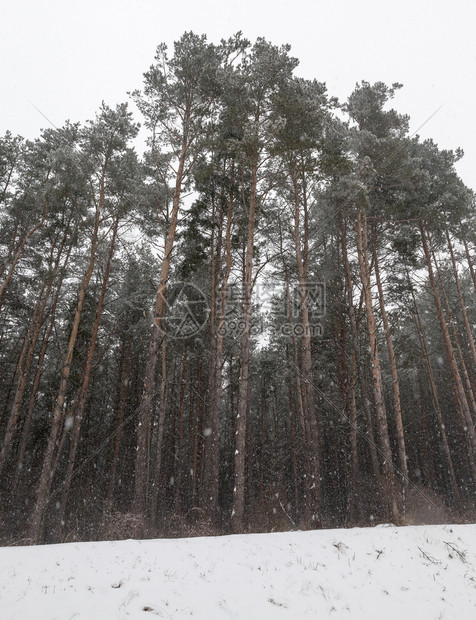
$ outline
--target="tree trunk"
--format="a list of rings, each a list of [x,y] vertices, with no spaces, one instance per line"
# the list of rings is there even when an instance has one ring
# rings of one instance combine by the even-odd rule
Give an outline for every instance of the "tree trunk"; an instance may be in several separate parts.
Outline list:
[[[220,289],[218,299],[212,294],[212,309],[218,307],[218,317],[215,312],[211,315],[213,363],[210,368],[209,391],[210,395],[209,406],[209,413],[207,417],[207,428],[203,440],[204,451],[207,455],[207,460],[205,466],[201,503],[210,524],[214,524],[217,518],[219,481],[220,413],[222,389],[223,345],[226,328],[226,304],[229,278],[232,266],[231,239],[233,212],[234,164],[232,161],[230,175],[230,194],[228,200],[227,222],[225,236],[225,257],[226,263],[225,272],[219,284],[219,273],[221,265],[221,251],[217,251],[218,264],[212,270],[215,293]],[[221,237],[222,217],[220,217],[220,249],[221,247]]]
[[[457,409],[461,417],[466,428],[465,435],[468,446],[468,455],[473,478],[473,482],[476,482],[476,466],[475,462],[476,450],[476,435],[469,407],[456,360],[443,310],[437,288],[436,280],[434,275],[426,233],[423,221],[420,221],[420,230],[423,248],[426,260],[430,283],[436,308],[442,334],[444,340],[445,348],[452,375],[456,397]]]
[[[301,242],[301,205],[299,187],[296,171],[291,174],[294,192],[294,238],[300,298],[300,315],[302,326],[301,353],[303,401],[303,409],[305,426],[306,456],[306,475],[304,485],[304,509],[306,514],[305,518],[309,525],[320,527],[322,523],[321,518],[321,494],[320,453],[318,419],[315,404],[312,364],[311,339],[311,328],[308,302],[310,293],[308,279],[308,242],[309,234],[305,184],[303,188],[304,229],[302,234],[303,240]]]
[[[192,487],[192,503],[195,508],[197,501],[197,481],[199,480],[198,471],[199,436],[200,420],[201,383],[201,365],[199,361],[197,372],[197,386],[196,393],[195,414],[194,419],[193,442],[192,467],[193,474]]]
[[[68,264],[69,258],[73,245],[68,248],[68,253],[65,259],[63,269],[60,276],[52,306],[50,312],[50,318],[47,330],[43,340],[37,363],[35,375],[30,395],[27,412],[22,431],[22,438],[18,454],[16,470],[13,485],[13,490],[16,491],[18,482],[23,466],[27,443],[29,438],[29,433],[40,382],[44,368],[43,365],[51,335],[55,325],[56,310],[60,295],[66,266]]]
[[[370,348],[371,366],[374,396],[381,455],[383,460],[381,464],[384,480],[384,487],[386,517],[398,522],[399,518],[399,511],[396,492],[395,475],[388,431],[388,425],[384,401],[382,379],[378,349],[377,332],[372,298],[367,233],[367,220],[366,213],[357,210],[357,247],[363,293],[366,311],[368,334]]]
[[[396,359],[385,305],[384,294],[380,274],[377,249],[377,242],[375,230],[372,249],[376,282],[378,290],[378,294],[381,314],[389,358],[392,380],[394,409],[397,434],[397,440],[399,459],[400,473],[403,485],[406,488],[409,482],[409,477],[402,415],[399,382]]]
[[[356,320],[354,302],[353,286],[347,249],[347,242],[346,225],[342,213],[338,210],[338,219],[341,243],[341,251],[344,270],[345,290],[347,297],[347,301],[351,332],[352,351],[351,352],[350,381],[347,385],[350,418],[349,422],[350,430],[351,458],[349,484],[349,513],[352,519],[356,514],[359,495],[357,488],[360,475],[359,469],[358,440],[358,418],[356,394],[357,370],[359,362],[359,345],[357,324]],[[379,472],[377,455],[374,444],[371,445],[372,453],[372,461],[374,465],[374,472],[379,478]],[[368,441],[374,442],[369,436]]]
[[[175,451],[175,478],[174,482],[175,498],[175,514],[178,515],[181,511],[182,472],[183,468],[182,457],[183,430],[185,394],[187,367],[188,351],[186,347],[184,354],[182,364],[182,371],[180,392],[179,401],[178,422],[177,437]]]
[[[162,340],[165,336],[165,328],[166,288],[176,233],[184,174],[187,145],[186,137],[183,138],[179,160],[172,205],[171,219],[165,246],[154,310],[154,318],[149,345],[141,402],[139,408],[139,416],[137,436],[137,445],[135,461],[134,494],[132,505],[132,511],[136,514],[145,517],[148,505],[149,463],[152,414],[155,395],[155,372],[159,349]],[[157,447],[159,454],[162,448],[160,435]]]
[[[51,423],[51,427],[37,490],[35,504],[32,512],[30,528],[30,536],[33,543],[39,543],[41,539],[43,519],[48,501],[48,495],[55,472],[52,466],[57,445],[58,437],[63,419],[63,412],[66,393],[76,341],[86,293],[94,268],[98,246],[98,237],[101,211],[104,204],[105,194],[105,182],[104,175],[105,171],[103,168],[99,201],[96,205],[95,222],[92,236],[88,266],[80,285],[77,304],[62,370],[60,385]]]
[[[460,363],[461,371],[465,382],[471,408],[473,415],[476,415],[476,402],[471,381],[468,373],[467,368],[461,348],[458,333],[456,329],[454,315],[451,310],[442,275],[434,251],[431,251],[433,261],[438,275],[438,279],[444,302],[448,321],[453,335],[454,342]]]
[[[58,250],[54,265],[51,273],[49,273],[49,281],[44,283],[39,295],[28,332],[25,338],[24,344],[17,367],[17,372],[18,380],[14,398],[7,425],[3,445],[0,454],[0,477],[7,458],[8,458],[21,409],[31,365],[43,324],[44,315],[53,285],[54,275],[57,273],[66,241],[67,230],[63,237],[62,242]],[[50,265],[53,261],[53,253],[56,245],[57,237],[51,247],[50,258]],[[70,246],[63,266],[66,267],[71,252],[72,246]]]
[[[72,412],[73,420],[68,459],[68,463],[65,478],[63,483],[60,503],[60,507],[58,513],[59,522],[62,523],[65,511],[72,479],[74,475],[74,468],[76,459],[76,455],[80,439],[81,427],[88,391],[99,329],[106,292],[109,279],[110,271],[115,248],[116,239],[119,223],[119,218],[117,215],[113,227],[112,236],[109,253],[97,306],[95,320],[93,326],[85,367],[83,374],[83,381],[76,400],[76,406]]]
[[[161,347],[161,380],[159,400],[159,408],[157,428],[156,450],[154,468],[154,477],[151,484],[150,505],[149,513],[152,525],[154,524],[157,513],[157,509],[160,486],[160,477],[162,469],[162,460],[163,440],[165,428],[165,419],[167,407],[167,399],[169,378],[167,371],[167,356],[166,339],[163,337]],[[173,371],[171,376],[175,376]]]
[[[236,533],[243,532],[244,528],[245,487],[246,483],[245,474],[246,427],[249,408],[250,388],[250,343],[252,282],[254,237],[256,220],[257,181],[257,165],[253,165],[251,172],[251,188],[248,212],[248,221],[243,276],[243,289],[242,294],[243,298],[240,352],[240,367],[238,397],[238,406],[235,435],[236,439],[235,446],[235,466],[232,515],[231,520],[232,531]]]
[[[131,365],[131,349],[129,343],[127,352],[121,354],[121,369],[119,373],[118,384],[118,394],[116,411],[117,423],[110,475],[106,500],[106,505],[112,510],[114,502],[114,494],[120,451],[122,435],[122,431],[124,424],[124,416],[129,388]],[[124,363],[123,359],[124,355],[126,357],[125,370],[121,371]],[[122,347],[126,347],[125,342]],[[122,375],[124,371],[124,379]]]
[[[413,310],[412,314],[418,337],[425,361],[430,384],[433,403],[437,417],[441,439],[443,447],[443,451],[448,469],[448,474],[450,479],[450,483],[453,495],[456,501],[459,501],[459,490],[454,469],[451,453],[447,437],[446,428],[439,400],[437,387],[433,372],[429,353],[425,338],[421,321],[413,289],[411,290],[413,301]]]

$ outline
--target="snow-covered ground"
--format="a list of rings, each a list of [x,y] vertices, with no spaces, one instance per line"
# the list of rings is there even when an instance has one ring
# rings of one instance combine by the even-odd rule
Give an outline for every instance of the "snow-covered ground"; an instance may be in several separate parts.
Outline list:
[[[0,549],[0,620],[141,619],[153,618],[213,620],[235,618],[246,620],[336,618],[399,620],[476,619],[476,525],[410,527],[378,526],[374,528],[248,535],[206,538],[86,543]]]

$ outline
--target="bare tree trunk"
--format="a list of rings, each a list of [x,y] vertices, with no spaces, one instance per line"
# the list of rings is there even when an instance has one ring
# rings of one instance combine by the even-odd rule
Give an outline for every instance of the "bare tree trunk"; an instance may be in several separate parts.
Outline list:
[[[18,380],[14,398],[7,425],[3,445],[0,454],[0,476],[4,465],[9,454],[19,418],[31,365],[38,341],[43,324],[44,315],[53,285],[54,276],[57,272],[66,241],[67,230],[63,237],[62,242],[58,250],[54,265],[49,276],[49,280],[44,282],[37,301],[29,329],[24,341],[24,343],[17,367],[17,372]],[[50,265],[53,261],[53,254],[56,246],[57,236],[50,250]],[[72,246],[70,246],[64,265],[65,267],[71,252]]]
[[[298,413],[297,417],[301,431],[303,440],[305,437],[305,423],[303,397],[303,391],[301,383],[301,374],[296,334],[291,304],[290,278],[289,271],[285,258],[285,253],[283,245],[281,222],[279,225],[280,235],[280,255],[281,255],[286,288],[285,293],[287,315],[288,323],[290,327],[291,337],[293,347],[292,372],[295,378],[296,396],[298,408]]]
[[[363,293],[366,311],[369,342],[370,346],[371,365],[375,406],[377,418],[377,426],[380,443],[380,451],[383,461],[381,465],[385,484],[384,492],[386,503],[387,516],[398,522],[399,518],[399,511],[396,493],[395,475],[388,431],[388,425],[384,401],[382,379],[378,349],[377,332],[372,298],[367,233],[367,219],[364,211],[363,215],[358,209],[357,214],[357,247]]]
[[[113,227],[112,236],[109,253],[97,306],[95,320],[93,326],[85,367],[83,374],[83,381],[76,400],[76,405],[72,413],[73,417],[72,434],[71,434],[67,469],[63,484],[58,514],[59,522],[62,523],[68,499],[71,482],[73,477],[77,451],[80,439],[81,427],[88,392],[100,323],[102,316],[102,312],[114,253],[117,234],[119,223],[119,218],[117,215]]]
[[[198,462],[199,440],[200,416],[201,385],[201,365],[199,361],[197,372],[197,387],[196,392],[195,415],[194,421],[193,442],[192,469],[193,473],[192,488],[192,503],[194,507],[197,502],[197,482],[199,478],[198,473]]]
[[[417,434],[419,442],[417,455],[417,460],[421,474],[423,474],[422,478],[424,485],[429,488],[434,487],[437,480],[434,463],[433,452],[431,445],[431,435],[428,420],[428,416],[425,409],[425,402],[423,386],[421,374],[419,372],[418,377],[418,384],[420,399],[420,411],[419,428]]]
[[[221,200],[218,207],[219,212],[217,221],[217,206],[214,196],[212,202],[212,228],[210,250],[211,263],[210,268],[211,275],[210,290],[210,356],[208,366],[208,406],[204,412],[204,427],[205,431],[203,439],[204,450],[209,457],[205,463],[204,476],[201,486],[201,504],[210,523],[213,523],[216,517],[217,503],[218,479],[219,416],[217,362],[218,335],[217,316],[218,311],[217,304],[218,285],[220,277],[221,261],[223,213]],[[218,232],[218,240],[215,238]]]
[[[346,387],[348,392],[348,400],[350,412],[350,433],[351,455],[349,486],[349,513],[352,519],[357,511],[358,493],[357,489],[360,472],[358,449],[358,418],[356,394],[357,368],[359,361],[359,348],[358,331],[355,313],[353,287],[349,261],[348,259],[346,225],[342,213],[338,212],[342,257],[344,270],[345,290],[347,297],[348,311],[350,323],[352,348],[351,355],[350,381]],[[376,450],[374,443],[371,447],[373,454],[372,459],[374,471],[379,478],[379,470]],[[373,443],[373,439],[369,437],[369,442]]]
[[[233,498],[233,507],[231,519],[232,530],[236,533],[243,531],[244,525],[245,487],[246,483],[245,474],[246,426],[249,407],[250,389],[250,343],[252,282],[254,238],[256,219],[257,183],[257,165],[253,165],[251,172],[251,187],[248,211],[248,222],[243,277],[243,285],[242,328],[240,350],[240,368],[238,398],[238,407],[235,436],[235,472]]]
[[[304,181],[302,191],[303,195],[302,199],[304,214],[303,240],[301,242],[301,204],[299,186],[296,171],[292,171],[291,176],[294,192],[294,238],[300,297],[301,320],[302,326],[301,352],[303,400],[303,407],[305,427],[306,453],[306,476],[304,484],[304,509],[306,513],[306,521],[316,527],[321,527],[321,503],[320,444],[317,412],[315,404],[312,364],[311,339],[311,328],[308,303],[310,293],[308,279],[308,245],[309,231],[306,198],[306,189]]]
[[[60,276],[52,306],[50,312],[50,318],[49,323],[42,345],[39,355],[34,379],[29,400],[27,412],[22,431],[22,438],[18,454],[16,470],[13,485],[13,490],[16,491],[18,482],[23,466],[27,443],[29,438],[29,432],[41,378],[44,369],[43,364],[50,338],[55,325],[56,310],[62,288],[63,279],[65,271],[65,267],[68,263],[70,254],[74,245],[70,245],[67,255],[64,262],[62,273]]]
[[[175,450],[175,479],[174,483],[175,497],[175,515],[180,514],[181,511],[182,473],[183,466],[182,459],[183,427],[184,413],[184,405],[186,382],[188,351],[186,347],[184,354],[182,364],[182,374],[179,400],[178,423],[177,438]]]
[[[453,462],[447,436],[445,423],[439,400],[437,387],[433,372],[429,353],[425,338],[421,321],[413,289],[411,290],[413,301],[413,310],[412,315],[425,361],[430,384],[433,403],[437,417],[442,444],[449,475],[452,492],[456,501],[459,501],[459,490],[454,469]]]
[[[187,151],[187,140],[184,136],[180,153],[172,204],[171,220],[165,246],[154,310],[154,320],[151,333],[141,401],[139,409],[139,419],[137,435],[137,445],[135,463],[134,494],[132,505],[132,511],[136,514],[145,516],[148,508],[149,462],[152,414],[155,395],[155,371],[161,339],[165,337],[165,328],[166,288],[176,233],[184,174],[185,162]],[[158,452],[162,451],[161,436],[157,448]]]
[[[473,415],[476,415],[476,402],[471,381],[468,373],[467,368],[461,348],[458,335],[455,324],[455,319],[450,306],[443,279],[434,251],[432,250],[432,256],[437,273],[440,286],[447,315],[447,319],[451,328],[454,342],[460,363],[461,371],[465,382],[471,408]]]
[[[456,396],[457,409],[467,430],[465,434],[468,446],[468,454],[473,480],[476,481],[476,466],[475,462],[476,450],[476,435],[469,407],[457,363],[443,311],[432,266],[430,250],[428,244],[427,237],[423,222],[421,220],[420,227],[421,237],[432,291],[445,346],[448,361],[450,365]]]
[[[168,383],[169,379],[167,371],[167,356],[166,339],[162,337],[161,352],[161,380],[159,400],[159,409],[157,427],[156,451],[154,469],[154,477],[151,483],[150,504],[149,512],[152,525],[154,522],[157,514],[158,500],[160,488],[160,476],[162,468],[162,460],[163,440],[165,428],[165,420],[167,405]]]
[[[94,268],[98,244],[98,237],[101,211],[104,204],[105,194],[105,168],[103,168],[99,200],[96,206],[95,220],[90,249],[89,263],[80,285],[77,304],[65,357],[61,374],[61,381],[51,423],[51,427],[37,490],[35,503],[32,513],[30,527],[30,537],[35,544],[41,541],[43,520],[48,500],[49,491],[55,472],[52,466],[55,452],[58,446],[58,437],[63,419],[63,412],[66,393],[76,341],[86,293]]]
[[[16,368],[14,375],[17,379],[15,393],[7,422],[0,455],[0,477],[3,471],[3,467],[9,455],[12,445],[13,439],[17,426],[23,395],[28,377],[29,368],[31,363],[39,334],[41,330],[43,314],[48,300],[48,294],[51,287],[48,288],[47,283],[44,282],[38,297],[28,331],[25,336],[19,357],[17,361]],[[30,341],[33,335],[33,342]]]
[[[118,388],[118,394],[116,415],[117,419],[117,430],[115,437],[111,468],[106,501],[107,505],[112,509],[114,500],[114,493],[117,473],[124,420],[125,409],[129,387],[131,364],[131,351],[129,344],[127,352],[121,355],[121,362],[123,365],[123,356],[126,356],[125,368],[124,373],[124,379],[121,372],[119,373]]]
[[[296,432],[296,417],[291,384],[289,383],[288,388],[288,392],[290,416],[290,420],[291,442],[290,446],[291,450],[292,468],[293,491],[294,509],[294,515],[296,521],[300,512],[300,497],[298,481],[299,477],[298,470],[297,441]]]
[[[381,279],[378,259],[376,233],[375,231],[372,248],[376,283],[377,285],[380,308],[385,335],[391,371],[393,392],[393,398],[396,428],[397,432],[397,440],[399,459],[400,472],[404,488],[408,487],[409,478],[402,414],[399,381],[395,354],[385,304],[384,294]]]
[[[205,466],[201,503],[210,523],[214,524],[217,516],[219,483],[220,414],[222,390],[223,345],[226,328],[226,304],[229,278],[232,266],[231,239],[233,213],[234,163],[232,161],[230,175],[230,194],[228,200],[227,222],[225,236],[225,258],[226,262],[225,273],[221,279],[218,300],[213,293],[212,300],[213,307],[218,307],[218,318],[215,312],[211,317],[212,330],[213,360],[210,369],[209,391],[210,395],[209,412],[207,419],[207,429],[203,439],[203,448],[208,457]],[[212,270],[215,293],[218,293],[219,275],[221,264],[221,254],[220,248],[217,253],[218,264]],[[221,246],[221,239],[222,217],[220,217],[220,232],[219,249]]]
[[[376,484],[379,488],[382,486],[381,479],[381,475],[377,449],[377,443],[375,437],[373,417],[371,409],[369,395],[367,379],[365,369],[361,368],[360,363],[357,363],[357,374],[360,386],[360,391],[367,429],[366,433],[367,437],[367,443],[371,460],[373,476]]]

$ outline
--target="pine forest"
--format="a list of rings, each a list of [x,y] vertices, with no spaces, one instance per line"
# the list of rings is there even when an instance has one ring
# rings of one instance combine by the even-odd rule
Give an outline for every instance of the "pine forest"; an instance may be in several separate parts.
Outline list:
[[[124,102],[112,108],[103,102],[92,121],[45,128],[35,141],[7,133],[0,138],[0,538],[1,544],[187,536],[429,522],[464,523],[476,519],[476,213],[474,192],[460,180],[455,168],[464,151],[441,150],[435,142],[410,132],[408,116],[391,108],[400,84],[359,82],[344,102],[329,93],[324,82],[297,77],[298,62],[287,45],[279,46],[259,37],[253,44],[240,33],[218,43],[188,31],[170,49],[161,44],[138,89],[124,94]]]

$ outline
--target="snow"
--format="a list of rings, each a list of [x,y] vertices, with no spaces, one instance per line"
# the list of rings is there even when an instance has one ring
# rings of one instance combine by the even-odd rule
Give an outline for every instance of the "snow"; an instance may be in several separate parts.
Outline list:
[[[410,527],[378,526],[374,528],[243,535],[226,537],[84,543],[28,547],[0,548],[0,616],[1,620],[142,619],[153,618],[211,620],[234,618],[246,620],[327,618],[364,620],[417,618],[421,620],[453,619],[468,620],[476,617],[476,525]]]

